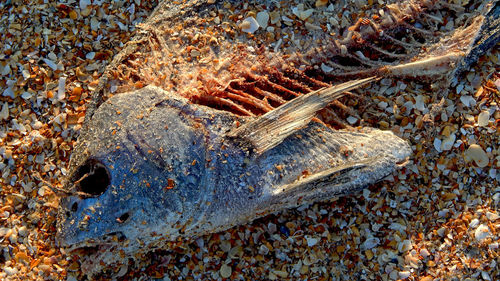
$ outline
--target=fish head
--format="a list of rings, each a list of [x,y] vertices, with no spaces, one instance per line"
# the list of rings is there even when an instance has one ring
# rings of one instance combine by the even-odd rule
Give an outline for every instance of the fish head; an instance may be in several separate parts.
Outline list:
[[[124,249],[130,244],[136,247],[163,239],[174,240],[190,225],[202,205],[205,182],[205,132],[201,123],[193,119],[182,107],[186,104],[183,100],[168,97],[165,91],[148,87],[137,91],[116,95],[103,103],[89,120],[87,128],[81,134],[72,156],[69,176],[64,188],[70,191],[70,195],[61,198],[58,219],[57,241],[60,246],[71,249],[104,245],[119,245]]]

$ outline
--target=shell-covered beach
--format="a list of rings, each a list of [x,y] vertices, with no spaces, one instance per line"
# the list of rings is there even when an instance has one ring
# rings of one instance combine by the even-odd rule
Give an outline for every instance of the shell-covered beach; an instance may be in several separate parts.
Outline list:
[[[355,194],[280,212],[228,230],[189,241],[172,242],[168,248],[149,253],[94,277],[105,280],[111,275],[120,280],[442,280],[496,280],[500,278],[499,249],[500,159],[499,143],[500,53],[497,45],[484,55],[456,81],[450,84],[407,78],[386,78],[355,91],[356,98],[343,99],[334,124],[354,130],[361,127],[372,127],[393,132],[411,144],[412,154],[406,166],[383,181]],[[0,4],[0,280],[81,280],[87,278],[79,256],[66,253],[55,244],[58,197],[47,184],[62,189],[72,150],[85,120],[85,114],[106,67],[136,33],[158,3],[154,1],[73,0],[57,2],[12,0]],[[368,0],[336,1],[261,1],[266,4],[224,2],[209,12],[209,19],[204,25],[224,28],[228,33],[273,51],[292,46],[299,53],[307,43],[296,39],[309,32],[326,31],[332,36],[339,36],[362,19],[369,18],[375,21],[384,16],[385,2]],[[156,72],[161,60],[138,61],[135,70],[132,62],[113,77],[120,82],[107,87],[108,93],[138,89],[152,83],[168,89],[173,86],[158,79],[164,74]],[[437,2],[448,11],[459,11],[460,17],[437,9],[428,9],[428,23],[444,34],[452,31],[466,22],[469,14],[480,8],[481,1],[449,0]],[[199,42],[209,45],[218,44],[216,29],[192,39],[198,45],[182,42],[175,52],[186,63],[207,65],[207,69],[223,67],[224,62],[199,59],[204,54]],[[322,63],[317,70],[328,73],[334,68]],[[173,2],[182,16],[184,1]],[[178,32],[188,30],[179,21]],[[183,73],[186,82],[192,73]],[[199,82],[186,85],[197,88]]]

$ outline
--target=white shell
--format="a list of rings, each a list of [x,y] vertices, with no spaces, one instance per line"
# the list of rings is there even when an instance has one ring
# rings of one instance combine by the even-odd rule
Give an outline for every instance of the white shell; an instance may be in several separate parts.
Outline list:
[[[252,17],[248,17],[243,21],[242,25],[246,27],[242,28],[242,31],[250,33],[254,33],[260,26],[256,19]]]
[[[258,21],[259,26],[263,28],[264,29],[268,26],[268,22],[270,17],[268,12],[266,11],[260,11],[262,12],[257,13],[256,18],[257,23]]]

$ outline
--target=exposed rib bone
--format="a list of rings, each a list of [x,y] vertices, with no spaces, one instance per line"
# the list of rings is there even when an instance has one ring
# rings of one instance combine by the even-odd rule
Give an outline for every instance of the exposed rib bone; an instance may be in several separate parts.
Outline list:
[[[311,119],[315,116],[316,112],[324,108],[334,100],[342,96],[344,92],[361,86],[376,80],[376,77],[364,78],[366,79],[355,80],[344,83],[328,88],[324,88],[301,96],[247,123],[228,132],[226,137],[238,139],[243,138],[245,142],[252,144],[252,148],[258,153],[266,151],[280,143],[287,137],[297,130],[302,128],[311,121]]]
[[[406,22],[403,22],[403,24],[404,26],[409,28],[420,33],[431,36],[436,37],[434,36],[439,36],[439,32],[437,35],[435,32],[433,32],[419,28],[416,27]]]
[[[383,37],[388,39],[404,47],[408,48],[413,49],[423,46],[423,44],[417,43],[410,43],[404,42],[391,36],[387,34],[384,34]]]
[[[427,76],[440,75],[448,73],[450,68],[450,64],[453,64],[465,55],[463,52],[453,52],[446,55],[436,57],[432,57],[405,64],[387,67],[388,73],[397,76],[410,76],[414,77],[423,76]]]
[[[394,58],[405,58],[409,56],[406,54],[397,54],[386,51],[379,47],[371,43],[368,43],[368,42],[364,44],[375,50],[389,57]]]
[[[360,69],[357,67],[345,66],[334,62],[332,61],[327,61],[329,62],[325,62],[325,64],[331,67],[345,71],[350,72],[358,71]],[[333,73],[328,73],[331,74]]]
[[[353,55],[349,53],[345,56],[354,59],[365,65],[371,66],[374,67],[379,67],[384,65],[385,64],[375,62],[375,61],[370,60],[366,58],[361,57],[357,55]]]
[[[331,104],[336,107],[340,109],[346,113],[350,115],[355,117],[359,117],[358,113],[354,110],[352,108],[348,107],[338,100],[334,100]]]
[[[422,15],[431,20],[436,22],[440,24],[443,24],[443,20],[442,19],[435,16],[431,15],[428,13],[422,13]]]
[[[296,97],[300,95],[299,94],[288,89],[276,83],[270,81],[267,77],[263,76],[257,76],[256,74],[250,73],[245,73],[245,77],[246,76],[256,82],[257,86],[262,89],[265,90],[271,89],[272,92],[282,93],[284,95],[290,98]]]
[[[275,78],[276,80],[281,82],[281,84],[285,84],[284,86],[289,89],[292,90],[298,91],[302,93],[307,93],[312,91],[312,89],[307,86],[296,80],[291,79],[285,76],[280,72],[275,70],[271,70],[273,71],[270,71],[270,76]]]
[[[230,109],[239,113],[240,114],[248,116],[256,116],[251,112],[250,112],[244,108],[230,100],[210,95],[205,94],[203,95],[193,96],[192,98],[193,102],[195,102],[201,104],[210,106],[211,105],[217,105],[214,107],[226,106]]]
[[[268,106],[259,99],[258,99],[251,95],[242,91],[235,89],[230,86],[227,89],[228,92],[221,93],[220,97],[227,97],[249,105],[261,110],[261,111],[266,112],[267,112],[273,109],[272,107]]]
[[[348,124],[341,118],[330,108],[326,108],[318,112],[318,114],[324,122],[329,124],[338,126],[341,128],[348,128],[352,127]]]
[[[287,68],[283,70],[286,76],[287,75],[299,80],[304,81],[310,85],[314,85],[316,87],[330,87],[331,85],[313,78],[306,75],[301,71],[298,70],[294,68]]]
[[[256,86],[253,90],[258,94],[275,102],[279,104],[280,105],[286,102],[287,101],[277,95],[265,90],[263,90],[257,87]]]
[[[257,98],[262,97],[267,98],[276,103],[281,104],[287,102],[283,98],[278,95],[275,94],[261,89],[256,86],[256,82],[245,82],[239,81],[234,85],[238,88],[244,89],[247,93],[257,97]]]

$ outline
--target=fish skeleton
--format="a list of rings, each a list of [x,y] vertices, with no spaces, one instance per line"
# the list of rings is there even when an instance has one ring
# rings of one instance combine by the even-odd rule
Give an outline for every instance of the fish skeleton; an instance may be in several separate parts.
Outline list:
[[[386,177],[403,165],[412,152],[408,143],[390,132],[367,128],[335,130],[334,125],[344,125],[329,107],[332,103],[348,111],[337,99],[351,90],[368,85],[385,76],[406,77],[442,78],[449,83],[476,60],[479,55],[498,43],[498,1],[492,1],[463,28],[437,41],[423,43],[404,41],[396,38],[396,29],[408,24],[397,11],[415,16],[433,5],[445,5],[439,1],[411,1],[387,7],[388,22],[358,21],[343,40],[332,39],[329,46],[314,45],[307,51],[292,45],[276,51],[258,47],[257,43],[234,35],[229,23],[220,37],[200,38],[211,11],[224,4],[195,1],[179,6],[163,1],[139,30],[137,35],[111,63],[94,95],[86,117],[86,121],[72,155],[69,174],[60,203],[57,226],[57,243],[69,252],[85,250],[90,265],[119,263],[123,256],[115,254],[119,251],[127,257],[164,247],[168,241],[193,238],[227,229],[280,210],[355,192]],[[198,45],[189,49],[175,44],[188,38],[193,42],[216,40],[219,47]],[[370,45],[380,56],[370,59],[360,53],[360,42]],[[376,46],[374,35],[391,41],[397,47]],[[183,29],[169,29],[181,15],[187,26]],[[324,30],[309,26],[313,35],[326,37]],[[114,79],[128,71],[133,70],[133,79]],[[151,85],[133,91],[132,82]],[[354,65],[346,64],[342,57],[357,61]],[[432,32],[414,27],[417,33]],[[346,81],[332,86],[328,81]],[[317,75],[332,78],[321,81]]]

